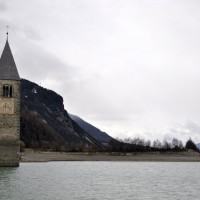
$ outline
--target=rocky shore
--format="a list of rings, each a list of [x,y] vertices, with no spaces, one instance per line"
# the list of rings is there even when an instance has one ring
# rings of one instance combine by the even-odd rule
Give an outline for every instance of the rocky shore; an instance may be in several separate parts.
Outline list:
[[[185,152],[166,152],[164,153],[160,152],[156,152],[134,153],[120,153],[116,152],[108,153],[97,152],[93,153],[89,152],[80,152],[76,153],[68,152],[64,152],[42,151],[36,151],[28,149],[21,153],[21,161],[19,162],[40,162],[61,161],[133,161],[154,162],[200,162],[200,154],[196,152],[189,151]]]

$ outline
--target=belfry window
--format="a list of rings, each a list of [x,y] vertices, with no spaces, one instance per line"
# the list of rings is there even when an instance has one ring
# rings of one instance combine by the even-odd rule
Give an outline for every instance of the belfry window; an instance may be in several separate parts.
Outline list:
[[[4,85],[3,88],[3,97],[12,97],[13,93],[13,90],[12,86],[8,85]]]

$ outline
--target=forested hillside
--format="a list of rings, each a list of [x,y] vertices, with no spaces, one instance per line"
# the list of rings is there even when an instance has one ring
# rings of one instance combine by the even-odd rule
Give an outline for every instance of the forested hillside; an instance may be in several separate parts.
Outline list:
[[[84,130],[75,122],[70,118],[67,112],[64,108],[63,102],[63,98],[59,95],[53,91],[44,88],[34,83],[24,79],[22,79],[21,84],[21,139],[25,144],[26,148],[42,148],[44,149],[48,148],[58,150],[75,151],[95,149],[103,150],[103,145]]]

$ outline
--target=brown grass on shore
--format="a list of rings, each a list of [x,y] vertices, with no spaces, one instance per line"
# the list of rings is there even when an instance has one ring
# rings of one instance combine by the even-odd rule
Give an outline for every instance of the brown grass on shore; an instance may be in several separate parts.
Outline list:
[[[135,153],[125,153],[111,152],[107,153],[97,152],[90,153],[92,152],[80,152],[76,153],[68,152],[64,152],[42,151],[37,151],[29,149],[26,149],[22,154],[21,158],[21,162],[39,162],[60,161],[134,161],[163,162],[200,162],[200,154],[196,152],[191,151],[179,152],[167,152],[163,153],[159,152],[155,152]]]

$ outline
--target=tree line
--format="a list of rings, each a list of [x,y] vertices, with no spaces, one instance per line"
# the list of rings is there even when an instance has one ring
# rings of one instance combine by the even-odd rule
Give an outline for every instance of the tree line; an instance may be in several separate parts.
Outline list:
[[[117,138],[113,140],[110,142],[111,150],[114,151],[158,151],[184,151],[188,149],[190,149],[199,152],[199,150],[191,138],[189,139],[188,140],[184,146],[183,143],[180,139],[174,138],[170,141],[165,140],[161,141],[157,139],[152,142],[150,140],[146,140],[142,138],[133,138],[133,139],[129,137],[130,138],[121,139]]]

